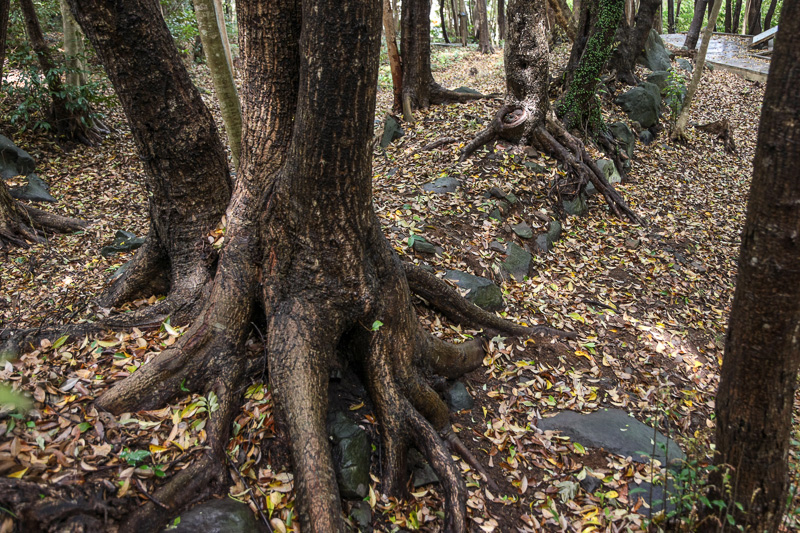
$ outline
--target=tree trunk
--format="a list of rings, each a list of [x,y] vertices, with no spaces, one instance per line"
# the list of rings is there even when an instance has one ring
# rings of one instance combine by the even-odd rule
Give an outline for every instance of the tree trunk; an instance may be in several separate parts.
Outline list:
[[[64,44],[65,64],[67,68],[66,79],[67,84],[75,87],[79,87],[86,84],[83,51],[83,36],[69,9],[66,0],[61,0],[60,4],[62,19],[64,39]]]
[[[476,0],[476,11],[479,29],[479,51],[484,54],[491,54],[495,52],[492,46],[489,28],[486,0]]]
[[[564,0],[549,0],[549,7],[550,7],[556,22],[566,34],[570,41],[574,42],[576,37],[576,29],[571,11],[570,11]]]
[[[589,24],[592,28],[579,59],[574,46],[569,63],[575,65],[567,84],[565,93],[557,107],[558,116],[563,119],[568,129],[580,128],[586,131],[596,132],[602,130],[602,118],[600,112],[600,103],[596,93],[599,78],[612,52],[612,46],[616,33],[624,12],[624,0],[599,0],[597,7],[586,17],[592,19]]]
[[[398,113],[402,112],[403,76],[403,72],[400,54],[397,47],[394,23],[394,15],[392,11],[391,0],[383,0],[383,25],[387,47],[387,53],[389,61],[393,85],[393,112]],[[413,117],[409,116],[406,120],[413,120]]]
[[[402,18],[401,51],[403,76],[402,88],[403,92],[403,105],[404,115],[410,115],[411,110],[427,108],[430,104],[439,104],[453,102],[464,102],[479,99],[484,96],[447,90],[434,81],[431,69],[430,58],[430,0],[404,0],[402,7]]]
[[[83,114],[89,108],[76,106],[70,102],[69,97],[57,72],[49,49],[44,39],[36,12],[32,0],[19,0],[29,40],[36,54],[51,97],[51,107],[48,114],[48,118],[54,128],[56,133],[68,139],[79,141],[92,146],[101,139],[101,135],[108,132],[104,128]]]
[[[139,154],[144,164],[151,226],[145,245],[139,249],[130,265],[98,300],[105,307],[112,307],[136,297],[169,292],[168,297],[152,309],[151,323],[170,315],[177,321],[191,318],[196,300],[211,279],[216,258],[208,246],[206,235],[220,223],[231,193],[226,157],[212,117],[187,72],[156,4],[149,0],[118,0],[110,5],[103,0],[69,0],[73,13],[97,52],[127,115]]]
[[[229,48],[226,47],[227,31],[222,17],[223,25],[219,24],[222,14],[217,9],[218,0],[194,0],[195,14],[201,39],[205,53],[216,95],[219,102],[221,115],[225,126],[232,157],[234,168],[238,168],[241,150],[241,108],[232,68],[232,62],[228,61]]]
[[[465,0],[459,0],[459,8],[458,12],[459,20],[460,35],[462,46],[466,47],[468,40],[468,21]],[[405,13],[405,8],[403,8],[403,12]]]
[[[439,0],[439,8],[440,18],[444,41],[449,44],[450,42],[447,32],[445,13],[445,4],[446,0]]]
[[[10,0],[0,0],[0,84],[1,86],[4,74],[4,66],[8,23],[10,4]]]
[[[462,162],[479,148],[500,139],[510,142],[529,145],[536,149],[553,155],[567,170],[567,175],[557,186],[566,195],[573,198],[581,193],[590,181],[601,192],[614,213],[638,223],[640,219],[627,206],[617,191],[611,186],[586,150],[581,141],[571,135],[553,115],[548,98],[549,74],[549,49],[545,27],[546,0],[510,0],[508,6],[508,28],[507,41],[504,50],[507,95],[505,104],[498,110],[489,127],[477,135],[460,153]],[[622,16],[622,2],[616,5],[618,17]]]
[[[636,60],[643,50],[662,0],[641,0],[639,9],[636,15],[634,25],[629,27],[621,27],[617,33],[616,40],[620,42],[609,60],[609,69],[616,70],[616,76],[618,80],[629,85],[636,85],[638,81],[635,75],[635,68]]]
[[[747,35],[756,35],[762,32],[761,19],[761,10],[762,0],[750,0],[749,10],[747,12]]]
[[[772,19],[775,13],[776,8],[777,0],[771,0],[764,20],[764,25],[763,30],[766,31],[772,27]]]
[[[702,76],[708,47],[712,36],[712,30],[713,24],[709,22],[704,29],[702,42],[696,58],[692,79],[687,90],[683,103],[681,111],[671,134],[671,139],[683,142],[686,140],[686,136],[685,131],[687,124],[692,102]],[[722,4],[722,0],[715,0],[713,6],[710,20],[714,21],[718,15]]]
[[[726,0],[725,8],[725,12],[724,29],[725,33],[732,33],[732,0]]]
[[[506,28],[507,24],[506,19],[506,13],[505,0],[497,0],[497,5],[498,13],[497,11],[498,34],[500,40],[504,41],[506,38]]]
[[[742,7],[742,0],[735,0],[735,5],[733,13],[732,23],[732,27],[731,32],[734,33],[738,33],[740,26],[740,19]]]
[[[226,59],[230,70],[235,79],[235,72],[234,63],[230,46],[225,18],[225,13],[222,0],[213,0],[214,6],[214,10],[216,14],[220,37],[224,47]]]
[[[668,0],[668,33],[673,34],[676,32],[676,27],[675,20],[676,22],[675,11],[675,6],[674,4],[675,0]]]
[[[460,27],[460,19],[458,5],[456,4],[456,0],[450,0],[451,9],[453,17],[454,31],[454,38],[460,39],[461,34]]]
[[[702,27],[703,21],[705,15],[706,7],[710,0],[696,0],[695,4],[694,15],[687,33],[684,45],[688,50],[694,50],[696,47]]]
[[[724,489],[717,491],[726,495],[725,501],[741,502],[744,512],[729,508],[745,531],[779,531],[785,507],[790,471],[788,461],[794,399],[800,360],[800,270],[796,267],[800,253],[800,176],[797,171],[797,162],[800,158],[800,130],[796,126],[800,120],[800,71],[796,66],[800,60],[800,5],[796,2],[784,2],[781,17],[781,31],[776,40],[761,115],[745,226],[743,232],[736,287],[732,306],[716,403],[716,464],[732,466],[732,478],[728,482],[735,492],[728,497]],[[721,475],[712,480],[722,489]]]

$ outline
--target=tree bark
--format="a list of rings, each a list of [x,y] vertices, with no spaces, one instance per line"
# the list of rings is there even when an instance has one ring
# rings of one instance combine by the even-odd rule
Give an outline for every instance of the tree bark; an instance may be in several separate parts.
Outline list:
[[[725,9],[724,29],[725,33],[732,33],[732,11],[733,9],[732,4],[732,0],[726,0]]]
[[[2,84],[4,73],[4,67],[6,44],[9,13],[10,7],[10,0],[0,0],[0,84]]]
[[[668,0],[668,33],[673,34],[676,32],[676,27],[675,20],[676,22],[675,11],[675,6],[674,4],[675,0]]]
[[[466,47],[468,40],[468,18],[465,2],[464,0],[459,0],[459,5],[458,13],[459,21],[460,35],[462,46]],[[405,8],[403,8],[403,12],[405,13]]]
[[[653,26],[653,20],[657,15],[658,9],[662,2],[661,0],[641,0],[638,12],[633,26],[625,27],[621,25],[616,37],[619,44],[609,60],[609,69],[615,70],[617,79],[629,85],[636,85],[638,81],[635,75],[635,66],[637,58],[643,50],[649,34]]]
[[[574,42],[576,37],[576,29],[572,14],[564,0],[549,0],[549,7],[550,7],[556,22],[563,30],[566,34],[570,41]]]
[[[504,41],[506,38],[506,28],[507,24],[506,19],[506,13],[505,0],[497,0],[497,5],[498,13],[497,11],[498,34],[500,40]]]
[[[145,167],[145,184],[149,197],[150,231],[146,241],[122,276],[116,279],[98,299],[102,306],[112,307],[136,297],[169,292],[168,297],[155,307],[147,320],[158,321],[171,314],[174,320],[188,320],[198,297],[212,277],[216,258],[208,246],[206,235],[220,223],[231,194],[231,188],[225,153],[212,117],[187,72],[156,4],[149,0],[118,0],[110,4],[102,0],[83,1],[69,0],[73,13],[97,52],[127,115],[138,151]]]
[[[445,13],[445,6],[446,0],[439,0],[439,8],[440,20],[443,34],[443,38],[446,43],[450,43],[447,32]]]
[[[731,33],[738,33],[740,26],[740,19],[742,7],[742,0],[735,0],[735,5],[733,13],[732,26]]]
[[[226,59],[230,70],[235,79],[235,72],[234,63],[230,46],[225,18],[225,13],[222,0],[213,0],[215,12],[217,17],[217,22],[221,39],[225,50]]]
[[[383,25],[391,74],[393,85],[393,110],[396,114],[402,112],[403,88],[403,72],[400,53],[397,46],[394,22],[394,15],[392,11],[391,0],[383,0]],[[406,117],[406,120],[413,120],[413,117]]]
[[[219,21],[223,14],[217,11],[218,0],[194,0],[195,14],[201,39],[205,53],[216,95],[219,102],[221,115],[225,126],[232,157],[234,168],[238,168],[241,150],[241,134],[242,122],[240,101],[235,83],[232,62],[228,60],[230,51],[226,46],[227,38],[227,31],[222,17],[222,26]]]
[[[692,79],[687,89],[682,108],[671,134],[671,139],[683,142],[687,139],[685,133],[692,102],[700,82],[705,64],[707,51],[712,35],[713,23],[708,23],[703,33],[703,39],[696,58]],[[718,15],[722,4],[722,0],[715,0],[712,8],[712,12],[709,20],[714,21]]]
[[[32,0],[19,0],[29,40],[36,54],[51,97],[51,107],[47,116],[58,135],[90,145],[96,144],[107,130],[82,114],[81,109],[71,103],[56,69],[50,50],[45,41]]]
[[[756,35],[762,32],[761,19],[761,10],[762,0],[750,0],[749,8],[747,12],[747,34],[752,35]]]
[[[495,52],[492,46],[489,28],[486,0],[476,0],[476,9],[480,33],[479,34],[479,51],[484,54],[491,54]]]
[[[696,0],[695,4],[694,15],[692,20],[685,40],[684,45],[688,50],[695,50],[702,26],[703,20],[705,16],[706,7],[710,0]]]
[[[800,253],[800,176],[797,171],[797,162],[800,157],[800,131],[796,126],[800,118],[800,72],[796,67],[800,59],[800,4],[786,1],[781,14],[781,31],[776,40],[761,114],[751,187],[739,261],[739,267],[716,403],[716,465],[731,465],[733,494],[724,500],[742,503],[744,512],[729,508],[745,531],[779,531],[789,482],[788,459],[794,397],[800,365],[800,270],[796,267]],[[727,494],[718,475],[714,480],[720,494]]]
[[[775,13],[776,8],[777,0],[771,0],[764,20],[764,25],[763,30],[766,31],[772,27],[772,19]]]
[[[67,84],[72,86],[79,87],[86,84],[85,75],[83,37],[79,27],[73,18],[66,0],[61,0],[60,4],[62,19],[64,39],[64,45],[65,63],[67,68],[66,79]]]

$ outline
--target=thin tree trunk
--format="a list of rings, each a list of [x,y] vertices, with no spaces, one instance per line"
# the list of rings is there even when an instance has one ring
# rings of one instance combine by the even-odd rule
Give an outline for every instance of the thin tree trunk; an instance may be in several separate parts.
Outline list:
[[[226,58],[231,72],[235,79],[235,72],[233,59],[228,36],[227,27],[225,19],[225,14],[222,0],[214,0],[215,13],[216,13],[220,36],[224,46]]]
[[[581,14],[582,0],[573,0],[573,5],[572,10],[573,16],[576,26],[579,24]]]
[[[654,21],[658,14],[658,8],[663,0],[641,0],[639,8],[633,26],[625,28],[621,26],[615,39],[620,42],[609,60],[609,69],[615,70],[617,79],[629,85],[636,85],[638,81],[635,75],[635,64],[637,58],[643,50]]]
[[[498,29],[498,35],[500,40],[504,41],[506,38],[506,28],[507,24],[506,19],[506,13],[505,0],[497,0],[497,7],[498,11],[497,15]]]
[[[225,46],[227,32],[225,26],[219,24],[221,13],[217,13],[217,6],[221,7],[219,0],[194,0],[195,14],[201,39],[217,97],[229,142],[234,168],[238,168],[241,151],[241,133],[242,123],[240,102],[233,74],[232,63],[228,61],[229,49]]]
[[[668,0],[668,33],[673,34],[676,32],[675,21],[676,20],[675,15],[675,9],[674,0]]]
[[[746,0],[744,7],[744,15],[741,21],[741,34],[747,34],[747,28],[748,24],[749,16],[751,9],[752,0]]]
[[[732,0],[726,0],[725,9],[725,14],[724,29],[725,33],[732,33]]]
[[[740,18],[742,7],[742,0],[735,0],[735,6],[733,12],[732,20],[731,33],[739,33],[740,29]]]
[[[450,43],[447,32],[445,13],[445,4],[446,0],[439,0],[439,8],[440,20],[443,34],[443,38],[446,43]]]
[[[392,7],[391,0],[383,0],[383,24],[389,62],[393,85],[393,112],[398,113],[402,112],[403,76],[403,72],[400,54],[397,46],[396,35],[394,29],[394,15],[392,11]],[[413,116],[408,116],[404,118],[408,121],[413,120]]]
[[[764,19],[764,31],[770,29],[772,25],[772,19],[774,15],[776,8],[777,0],[771,0],[771,1]]]
[[[685,132],[693,100],[701,79],[704,67],[708,48],[712,35],[713,23],[706,24],[703,34],[703,39],[695,61],[693,75],[683,102],[683,106],[671,134],[672,140],[686,141],[686,136]],[[722,5],[722,0],[715,0],[713,6],[710,21],[716,20]]]
[[[576,30],[571,13],[563,0],[549,0],[549,6],[554,16],[556,22],[566,34],[570,41],[574,42],[576,37]]]
[[[459,10],[455,0],[450,0],[450,4],[452,13],[453,20],[454,34],[454,39],[460,40],[461,33],[460,30],[460,23]]]
[[[752,35],[756,35],[762,32],[761,19],[761,10],[762,0],[750,0],[750,5],[747,14],[747,34]]]
[[[490,36],[486,0],[476,0],[476,12],[480,32],[479,37],[479,51],[484,54],[490,54],[494,53]]]
[[[694,15],[692,20],[685,40],[684,45],[688,50],[694,50],[697,44],[705,15],[706,7],[710,0],[696,0],[695,4]]]
[[[67,68],[66,79],[67,84],[75,87],[79,87],[86,84],[85,75],[85,67],[83,63],[82,48],[82,44],[83,36],[69,9],[66,0],[61,0],[60,5],[62,18],[64,41],[65,64]]]
[[[796,170],[800,157],[800,93],[797,89],[800,83],[800,3],[784,2],[780,22],[781,30],[776,40],[761,113],[746,220],[743,232],[737,280],[728,329],[716,403],[716,466],[732,466],[731,479],[726,482],[734,491],[729,497],[723,486],[721,473],[712,478],[723,501],[742,503],[743,511],[730,507],[726,510],[734,514],[736,524],[746,531],[779,531],[787,500],[790,467],[788,461],[792,428],[793,403],[800,366],[800,270],[796,267],[800,252],[800,175]],[[707,510],[710,515],[715,515],[717,510]]]
[[[467,13],[465,4],[465,0],[458,0],[459,4],[459,13],[458,11],[459,21],[460,35],[462,46],[466,47],[468,40],[468,24]]]
[[[0,84],[2,84],[3,77],[7,34],[8,21],[10,6],[10,0],[0,0]]]

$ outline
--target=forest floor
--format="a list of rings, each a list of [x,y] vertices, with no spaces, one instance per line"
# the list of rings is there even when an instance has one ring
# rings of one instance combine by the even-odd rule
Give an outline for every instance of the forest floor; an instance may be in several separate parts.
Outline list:
[[[466,463],[461,463],[470,492],[468,509],[475,531],[613,531],[646,529],[647,504],[635,503],[635,486],[662,474],[661,468],[585,446],[537,427],[537,420],[564,409],[588,412],[603,408],[619,408],[679,441],[691,460],[681,471],[689,479],[688,498],[701,489],[694,483],[707,464],[713,428],[713,411],[751,172],[764,87],[724,72],[706,72],[689,122],[705,123],[726,117],[734,127],[738,154],[729,156],[713,137],[691,129],[688,145],[672,145],[663,131],[649,147],[638,142],[628,180],[617,188],[647,224],[639,226],[614,217],[600,198],[589,198],[589,214],[565,219],[548,193],[553,177],[562,172],[548,157],[501,146],[458,163],[458,150],[492,117],[502,102],[490,99],[463,105],[438,106],[416,114],[416,123],[403,125],[406,135],[374,156],[374,203],[388,239],[403,259],[432,266],[438,272],[455,268],[492,279],[503,289],[507,319],[577,332],[577,341],[492,339],[483,367],[462,378],[476,405],[453,416],[454,427],[500,487],[493,493]],[[169,323],[157,331],[112,331],[99,338],[49,339],[17,360],[0,363],[0,378],[31,394],[34,407],[24,415],[0,410],[0,476],[52,483],[102,483],[134,505],[186,464],[204,444],[209,400],[194,394],[156,411],[111,415],[96,412],[91,400],[177,339],[186,325]],[[0,328],[45,326],[107,312],[91,303],[109,275],[132,257],[132,252],[103,258],[99,252],[121,228],[143,237],[148,226],[142,167],[122,111],[111,102],[104,110],[115,131],[99,147],[63,146],[44,135],[24,131],[2,119],[0,131],[36,158],[38,172],[59,202],[48,209],[93,222],[84,233],[50,238],[46,244],[2,251],[0,262]],[[295,530],[291,471],[266,382],[250,384],[229,445],[230,468],[238,470],[229,493],[270,516],[273,530]],[[357,393],[341,398],[345,410],[366,430],[373,442],[373,482],[367,497],[375,529],[440,531],[442,502],[436,483],[414,489],[409,501],[393,501],[380,496],[377,431],[368,401]],[[468,86],[486,93],[504,92],[502,50],[488,57],[471,50],[434,48],[434,76],[446,87]],[[535,249],[509,227],[524,220],[539,234],[553,217],[561,220],[563,236],[549,253],[534,253],[532,273],[522,283],[502,277],[499,266],[504,254],[489,247],[492,240]],[[437,335],[457,342],[479,333],[445,321],[418,303],[420,317]],[[502,222],[488,217],[497,202],[485,194],[494,186],[520,199]],[[422,184],[445,175],[461,180],[457,193],[440,195],[422,192]],[[387,66],[381,69],[377,120],[390,110],[391,88]],[[193,74],[210,108],[219,116],[205,67],[193,66]],[[436,255],[417,254],[407,246],[410,235],[421,236],[441,249]],[[417,150],[440,137],[455,137],[459,141],[431,151]],[[604,108],[609,122],[626,119],[607,97]],[[795,497],[786,530],[797,529],[800,505]],[[800,463],[800,431],[794,431],[792,464]],[[136,308],[156,302],[156,296],[128,304]],[[14,102],[2,100],[0,111],[6,116]],[[539,163],[545,171],[530,170],[523,162]],[[689,521],[688,510],[679,505],[678,512]]]

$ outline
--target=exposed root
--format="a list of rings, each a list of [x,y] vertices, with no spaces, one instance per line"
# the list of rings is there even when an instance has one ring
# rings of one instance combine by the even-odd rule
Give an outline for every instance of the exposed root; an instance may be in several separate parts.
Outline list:
[[[444,137],[428,144],[424,146],[415,153],[433,150],[434,149],[439,148],[458,141],[458,139],[453,137]]]
[[[702,125],[695,125],[695,129],[709,133],[716,136],[716,138],[722,141],[726,153],[733,154],[737,153],[733,134],[733,128],[727,118],[712,122]]]
[[[475,150],[497,139],[503,139],[517,141],[522,135],[524,126],[530,115],[524,107],[509,105],[504,105],[498,111],[488,127],[482,131],[462,149],[459,161],[462,162],[468,158]]]
[[[484,99],[493,95],[476,94],[456,91],[447,89],[435,82],[430,83],[430,103],[434,105],[456,103],[464,103]]]
[[[482,341],[478,339],[460,344],[453,344],[442,340],[425,331],[422,327],[418,327],[416,342],[417,346],[417,357],[416,364],[421,367],[428,368],[436,374],[451,379],[457,378],[480,367],[485,356],[485,352]]]
[[[490,335],[505,335],[523,337],[531,337],[540,335],[557,336],[567,338],[577,338],[577,334],[544,326],[536,326],[530,327],[514,324],[476,306],[464,298],[452,287],[434,275],[410,263],[404,263],[403,266],[411,291],[426,300],[430,306],[454,322],[482,328]]]
[[[460,456],[468,464],[479,473],[491,490],[497,493],[500,491],[499,487],[489,475],[482,465],[477,459],[466,447],[449,425],[441,433],[443,438],[451,448],[452,452]]]
[[[10,245],[27,248],[33,243],[45,242],[44,236],[48,233],[69,233],[85,229],[89,224],[84,221],[47,212],[21,203],[13,199],[4,185],[0,184],[0,248]]]

